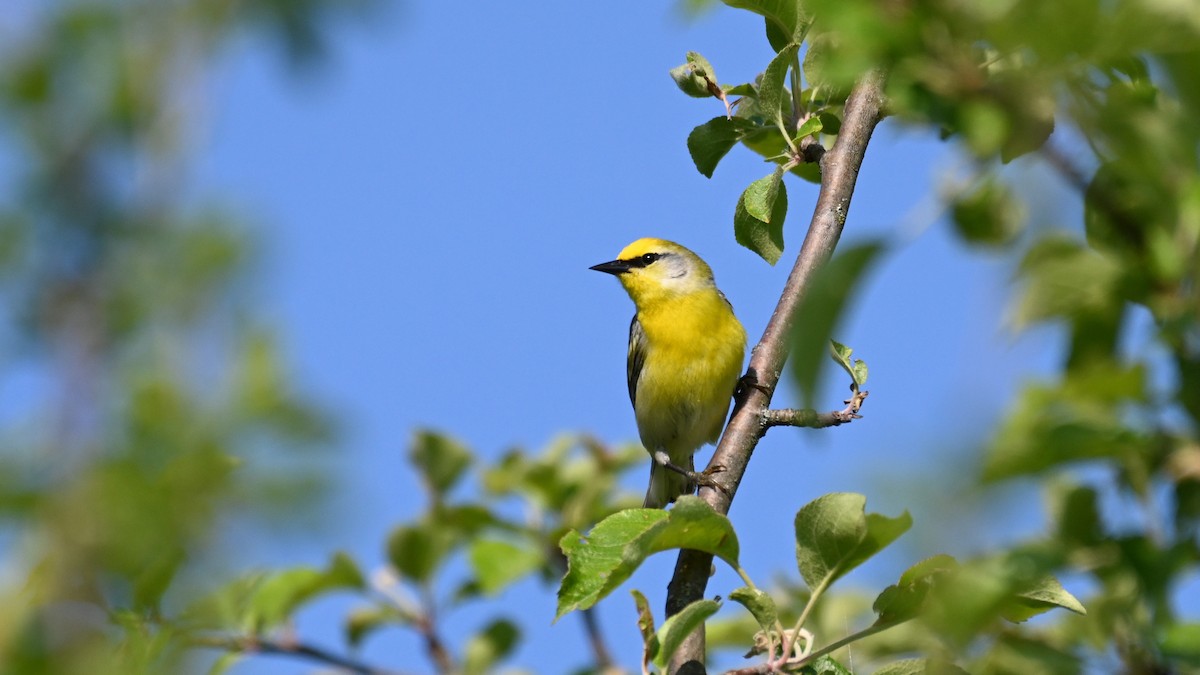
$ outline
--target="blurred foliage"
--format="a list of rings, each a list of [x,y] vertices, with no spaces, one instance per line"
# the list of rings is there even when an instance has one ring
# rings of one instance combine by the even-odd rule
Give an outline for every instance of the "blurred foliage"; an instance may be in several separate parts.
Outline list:
[[[247,24],[284,32],[289,52],[298,57],[318,45],[317,21],[339,3],[224,2],[165,0],[97,1],[26,4],[22,33],[0,46],[0,149],[14,159],[0,178],[0,353],[5,377],[18,380],[0,419],[0,535],[5,543],[0,618],[0,673],[176,673],[185,664],[182,626],[164,620],[185,607],[225,564],[225,540],[217,525],[294,513],[321,493],[318,449],[330,438],[331,423],[292,385],[279,342],[270,329],[254,320],[244,292],[253,251],[243,226],[227,208],[187,195],[187,154],[201,74],[218,49]],[[261,621],[269,621],[303,598],[279,597]]]

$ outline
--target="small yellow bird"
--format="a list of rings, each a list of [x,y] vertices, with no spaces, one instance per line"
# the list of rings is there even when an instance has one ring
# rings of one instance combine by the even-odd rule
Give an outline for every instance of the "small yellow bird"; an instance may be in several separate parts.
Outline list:
[[[692,456],[702,445],[718,441],[740,374],[745,353],[746,333],[725,296],[717,289],[711,269],[700,257],[681,245],[661,239],[642,238],[623,249],[616,260],[595,265],[589,269],[616,275],[635,304],[636,312],[630,325],[627,368],[628,386],[641,441],[652,457],[650,482],[643,505],[648,508],[663,508],[681,495],[690,494],[703,476],[695,473]]]

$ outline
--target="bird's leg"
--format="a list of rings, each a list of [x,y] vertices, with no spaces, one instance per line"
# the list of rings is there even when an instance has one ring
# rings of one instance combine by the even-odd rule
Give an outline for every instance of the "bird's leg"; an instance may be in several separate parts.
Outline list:
[[[662,450],[654,452],[654,460],[667,469],[684,476],[692,483],[717,489],[729,496],[728,490],[721,484],[715,480],[712,476],[725,470],[724,466],[718,465],[711,467],[703,472],[696,472],[692,470],[686,469],[671,462],[668,454]]]

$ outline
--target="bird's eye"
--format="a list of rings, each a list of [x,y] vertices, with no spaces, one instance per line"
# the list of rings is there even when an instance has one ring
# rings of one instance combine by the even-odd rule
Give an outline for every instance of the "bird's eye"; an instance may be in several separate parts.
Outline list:
[[[647,253],[640,257],[644,265],[648,265],[652,263],[657,260],[661,255],[657,253]]]

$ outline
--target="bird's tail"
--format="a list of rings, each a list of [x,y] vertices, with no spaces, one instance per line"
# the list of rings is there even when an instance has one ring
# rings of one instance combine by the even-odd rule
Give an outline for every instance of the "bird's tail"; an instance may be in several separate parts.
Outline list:
[[[649,486],[644,499],[643,508],[664,508],[682,495],[690,494],[695,491],[696,485],[685,476],[662,465],[652,458]],[[693,457],[689,455],[682,466],[690,471],[694,471]]]

